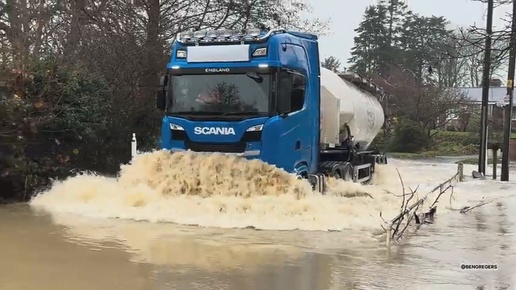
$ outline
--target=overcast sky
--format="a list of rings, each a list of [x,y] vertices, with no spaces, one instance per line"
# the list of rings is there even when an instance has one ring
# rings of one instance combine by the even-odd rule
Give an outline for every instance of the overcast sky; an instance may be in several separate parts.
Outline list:
[[[355,29],[361,21],[366,7],[375,3],[375,0],[306,0],[314,9],[314,15],[324,19],[331,18],[331,27],[332,35],[328,36],[321,36],[320,43],[321,57],[336,56],[346,66],[350,55],[350,51],[354,44]],[[468,26],[475,24],[484,27],[486,5],[482,3],[471,0],[408,0],[410,8],[417,13],[426,16],[443,16],[455,25]],[[501,18],[511,11],[511,7],[507,5],[495,8],[494,25],[503,25]]]

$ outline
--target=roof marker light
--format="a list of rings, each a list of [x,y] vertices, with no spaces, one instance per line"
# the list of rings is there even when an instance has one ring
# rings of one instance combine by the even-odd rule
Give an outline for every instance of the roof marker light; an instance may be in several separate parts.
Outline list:
[[[185,32],[183,32],[181,36],[182,39],[184,40],[188,40],[192,38],[193,36],[193,32],[189,31]]]
[[[259,28],[252,28],[247,30],[247,34],[252,37],[256,37],[260,35],[261,31]]]
[[[219,35],[218,31],[212,30],[207,33],[207,37],[212,38],[217,38]]]
[[[220,37],[221,36],[225,38],[229,38],[234,35],[234,31],[225,29],[222,29],[220,33]]]
[[[206,31],[195,31],[193,35],[194,38],[201,39],[205,37],[206,37]]]
[[[237,31],[236,36],[241,37],[245,36],[246,32],[246,30],[242,30],[244,29]]]

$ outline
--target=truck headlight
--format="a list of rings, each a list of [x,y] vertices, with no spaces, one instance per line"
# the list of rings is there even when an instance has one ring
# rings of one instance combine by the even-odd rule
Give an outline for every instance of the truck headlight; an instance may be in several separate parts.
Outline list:
[[[251,127],[246,130],[246,132],[253,132],[262,131],[263,127],[263,124],[259,124],[261,125],[256,125]]]
[[[176,124],[172,124],[171,122],[170,126],[171,130],[184,131],[184,128],[181,126]]]

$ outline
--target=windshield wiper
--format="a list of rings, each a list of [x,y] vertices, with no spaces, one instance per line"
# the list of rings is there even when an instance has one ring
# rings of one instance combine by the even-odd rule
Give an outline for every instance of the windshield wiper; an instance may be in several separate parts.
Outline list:
[[[180,111],[178,112],[169,112],[168,115],[190,115],[195,116],[193,115],[202,116],[214,116],[212,115],[221,116],[230,116],[251,115],[268,115],[268,113],[260,112],[245,111],[231,112],[218,112],[198,111]]]
[[[263,81],[263,77],[259,74],[255,72],[248,72],[247,71],[246,76],[251,78],[257,82],[258,83],[262,83]]]
[[[260,112],[247,112],[243,111],[245,112],[227,112],[222,114],[223,116],[227,116],[231,115],[235,116],[240,115],[268,115],[268,113]]]
[[[199,111],[180,111],[178,112],[170,112],[167,114],[172,115],[223,115],[223,113],[221,112],[217,112]]]

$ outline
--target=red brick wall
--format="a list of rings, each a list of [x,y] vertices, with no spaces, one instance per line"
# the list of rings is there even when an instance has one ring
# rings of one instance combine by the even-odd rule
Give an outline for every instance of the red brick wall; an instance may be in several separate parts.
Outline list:
[[[516,138],[514,138],[510,140],[509,159],[512,161],[516,161]]]

